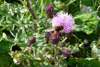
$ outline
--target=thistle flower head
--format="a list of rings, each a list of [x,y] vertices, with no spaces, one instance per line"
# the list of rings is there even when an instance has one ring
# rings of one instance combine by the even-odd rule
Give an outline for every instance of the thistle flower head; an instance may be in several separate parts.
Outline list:
[[[46,7],[46,14],[48,18],[53,18],[55,14],[55,12],[54,8],[51,4],[47,4]]]
[[[58,44],[59,40],[59,35],[57,34],[53,34],[55,35],[50,36],[49,41],[50,43],[54,44]]]
[[[27,46],[29,46],[37,41],[35,39],[33,36],[30,36],[28,41]]]
[[[47,4],[46,6],[46,10],[49,10],[49,8],[53,7],[52,4]]]
[[[63,56],[68,57],[70,56],[70,52],[72,52],[68,49],[64,49],[62,53],[63,53]]]
[[[68,13],[63,13],[61,12],[57,14],[52,20],[52,27],[58,26],[61,25],[63,26],[63,30],[59,32],[68,33],[73,31],[73,27],[75,22],[74,23],[74,19],[73,19],[71,14],[68,15]]]

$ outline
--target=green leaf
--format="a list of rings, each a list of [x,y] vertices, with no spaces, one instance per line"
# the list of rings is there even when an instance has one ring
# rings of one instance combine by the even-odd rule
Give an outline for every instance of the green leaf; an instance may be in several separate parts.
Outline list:
[[[96,33],[100,33],[100,19],[95,27],[94,31],[95,35]]]
[[[10,47],[12,43],[12,42],[7,41],[5,40],[1,40],[0,43],[0,50],[1,48],[0,53],[8,53],[10,51]]]
[[[93,32],[95,27],[98,22],[98,21],[95,17],[90,14],[80,14],[82,15],[77,15],[74,17],[76,25],[75,24],[74,31],[82,31],[88,34],[94,33]]]
[[[90,60],[82,59],[69,59],[69,63],[71,67],[99,67],[100,66],[100,62],[95,60],[95,59]]]
[[[9,13],[5,10],[0,8],[0,15],[2,15],[3,16],[8,14]]]
[[[82,0],[82,4],[89,6],[93,6],[97,0]]]

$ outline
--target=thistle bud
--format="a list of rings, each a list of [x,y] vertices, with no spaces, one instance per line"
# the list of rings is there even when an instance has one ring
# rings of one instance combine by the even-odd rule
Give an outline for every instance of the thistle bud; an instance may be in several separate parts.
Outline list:
[[[83,42],[86,47],[89,43],[89,42],[86,38]]]
[[[48,18],[53,18],[55,14],[55,12],[54,8],[51,4],[47,4],[46,7],[46,14]]]
[[[57,55],[61,55],[62,53],[63,52],[59,49],[56,51]]]
[[[48,31],[45,35],[45,38],[48,42],[51,35],[50,31],[49,33]]]
[[[66,37],[71,37],[73,32],[72,30],[71,32],[67,33]]]
[[[52,44],[58,44],[59,42],[59,35],[57,34],[53,34],[55,35],[51,35],[49,39],[49,42]]]
[[[62,53],[63,53],[63,56],[68,57],[70,56],[70,52],[72,52],[68,49],[64,49]]]
[[[33,36],[30,36],[28,41],[27,46],[29,46],[37,41],[35,39]]]
[[[63,47],[67,44],[64,42],[63,42],[61,43],[61,47]]]

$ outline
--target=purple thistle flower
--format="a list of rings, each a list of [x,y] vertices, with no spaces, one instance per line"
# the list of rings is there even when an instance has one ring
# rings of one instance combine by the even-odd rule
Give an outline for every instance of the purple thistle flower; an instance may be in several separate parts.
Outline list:
[[[62,53],[63,53],[63,56],[68,57],[70,56],[70,52],[72,52],[68,49],[64,49]]]
[[[55,12],[54,8],[51,4],[47,4],[46,7],[46,14],[48,18],[53,18],[55,14]]]
[[[55,35],[50,36],[49,41],[50,43],[54,44],[58,44],[59,42],[59,35],[57,34],[53,34]]]
[[[52,17],[52,27],[53,27],[61,25],[63,26],[63,30],[59,32],[68,33],[69,33],[73,31],[73,27],[75,22],[74,23],[74,19],[73,19],[71,14],[68,15],[68,13],[63,13],[62,12],[58,13],[53,19]]]

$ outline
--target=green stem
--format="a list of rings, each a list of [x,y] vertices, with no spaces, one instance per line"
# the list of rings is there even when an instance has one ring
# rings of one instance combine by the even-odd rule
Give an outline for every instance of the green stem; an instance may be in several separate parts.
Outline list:
[[[56,53],[57,47],[54,48],[54,52],[55,62],[57,60],[56,57]]]
[[[57,49],[57,45],[55,45],[54,52],[54,56],[55,60],[54,58],[56,64],[57,62],[58,64],[58,60],[56,56],[58,55],[56,53]],[[59,63],[58,66],[59,67]],[[56,67],[56,66],[55,65],[55,67]]]
[[[55,45],[51,44],[51,53],[54,61],[54,46]],[[55,67],[53,64],[52,67]]]
[[[53,58],[56,64],[57,59],[56,56],[57,45],[53,44],[52,45],[53,50],[52,48],[52,50]],[[56,65],[52,65],[55,67],[56,67]]]

